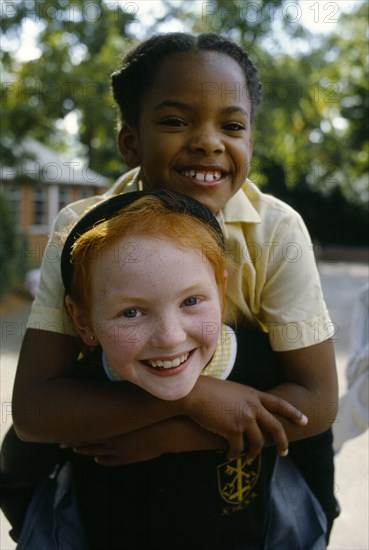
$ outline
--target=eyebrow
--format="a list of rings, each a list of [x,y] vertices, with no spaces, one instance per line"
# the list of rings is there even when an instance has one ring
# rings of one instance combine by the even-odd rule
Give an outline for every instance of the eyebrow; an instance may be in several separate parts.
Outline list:
[[[142,295],[126,295],[118,292],[115,294],[113,293],[110,297],[106,299],[106,303],[111,304],[119,304],[122,308],[122,304],[127,303],[127,307],[130,305],[139,306],[144,305],[148,301],[146,297],[142,297]],[[194,284],[182,289],[178,295],[173,298],[176,299],[181,295],[190,295],[193,293],[202,291],[206,290],[209,286],[209,281],[201,280],[194,283]],[[151,301],[151,295],[148,300]]]
[[[113,291],[112,295],[108,296],[106,299],[106,303],[111,304],[119,304],[120,307],[123,303],[123,306],[126,302],[127,307],[132,304],[137,305],[142,305],[145,300],[142,296],[138,295],[130,295],[122,294],[121,292],[117,291],[115,294]]]
[[[188,104],[175,100],[164,100],[154,107],[156,111],[166,107],[173,107],[186,110],[191,110],[191,108]]]
[[[237,105],[231,105],[222,109],[222,113],[227,114],[231,114],[235,112],[240,112],[246,116],[250,115],[249,114],[247,110]]]
[[[193,110],[191,106],[183,102],[176,100],[172,100],[168,99],[161,102],[155,106],[155,111],[168,107],[172,107],[188,111]],[[247,117],[249,114],[247,110],[242,107],[238,105],[230,105],[221,109],[222,114],[231,114],[237,112],[241,113]]]

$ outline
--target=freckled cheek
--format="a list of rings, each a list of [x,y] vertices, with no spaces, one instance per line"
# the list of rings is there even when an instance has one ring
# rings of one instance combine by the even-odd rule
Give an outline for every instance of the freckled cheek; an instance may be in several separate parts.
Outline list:
[[[116,325],[108,327],[103,327],[99,336],[99,340],[104,350],[121,354],[122,354],[127,358],[136,355],[142,346],[143,340],[143,336],[140,332],[138,325],[131,325],[127,326],[122,324],[123,325]]]
[[[220,334],[221,326],[221,315],[220,310],[215,309],[204,318],[199,324],[197,328],[198,337],[202,341],[204,345],[209,346],[213,346],[217,340]]]

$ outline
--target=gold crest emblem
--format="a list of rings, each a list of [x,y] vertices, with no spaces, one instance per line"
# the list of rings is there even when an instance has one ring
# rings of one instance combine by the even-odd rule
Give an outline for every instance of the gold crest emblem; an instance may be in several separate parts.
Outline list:
[[[217,469],[218,485],[219,493],[224,501],[229,504],[238,505],[247,499],[259,479],[261,463],[261,457],[260,455],[253,460],[246,460],[245,456],[241,455],[235,459],[222,464],[218,465]]]

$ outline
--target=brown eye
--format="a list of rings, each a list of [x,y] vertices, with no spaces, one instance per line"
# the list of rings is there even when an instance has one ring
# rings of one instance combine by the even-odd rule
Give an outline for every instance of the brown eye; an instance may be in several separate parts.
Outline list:
[[[238,122],[230,122],[225,124],[224,124],[223,128],[228,131],[241,131],[245,130],[245,126],[242,124]]]
[[[181,119],[177,117],[169,117],[160,121],[160,124],[169,126],[176,127],[184,126],[185,124],[185,122]]]

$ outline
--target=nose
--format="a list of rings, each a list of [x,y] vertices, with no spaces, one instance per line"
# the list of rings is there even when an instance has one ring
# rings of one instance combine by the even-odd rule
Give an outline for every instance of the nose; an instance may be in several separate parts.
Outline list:
[[[192,152],[194,152],[208,155],[215,154],[219,154],[224,152],[224,145],[220,131],[212,125],[202,125],[194,128],[192,135],[190,139],[189,146]]]
[[[174,314],[171,315],[164,315],[155,320],[150,341],[150,345],[154,348],[160,350],[174,351],[187,340],[187,331],[182,321]]]

